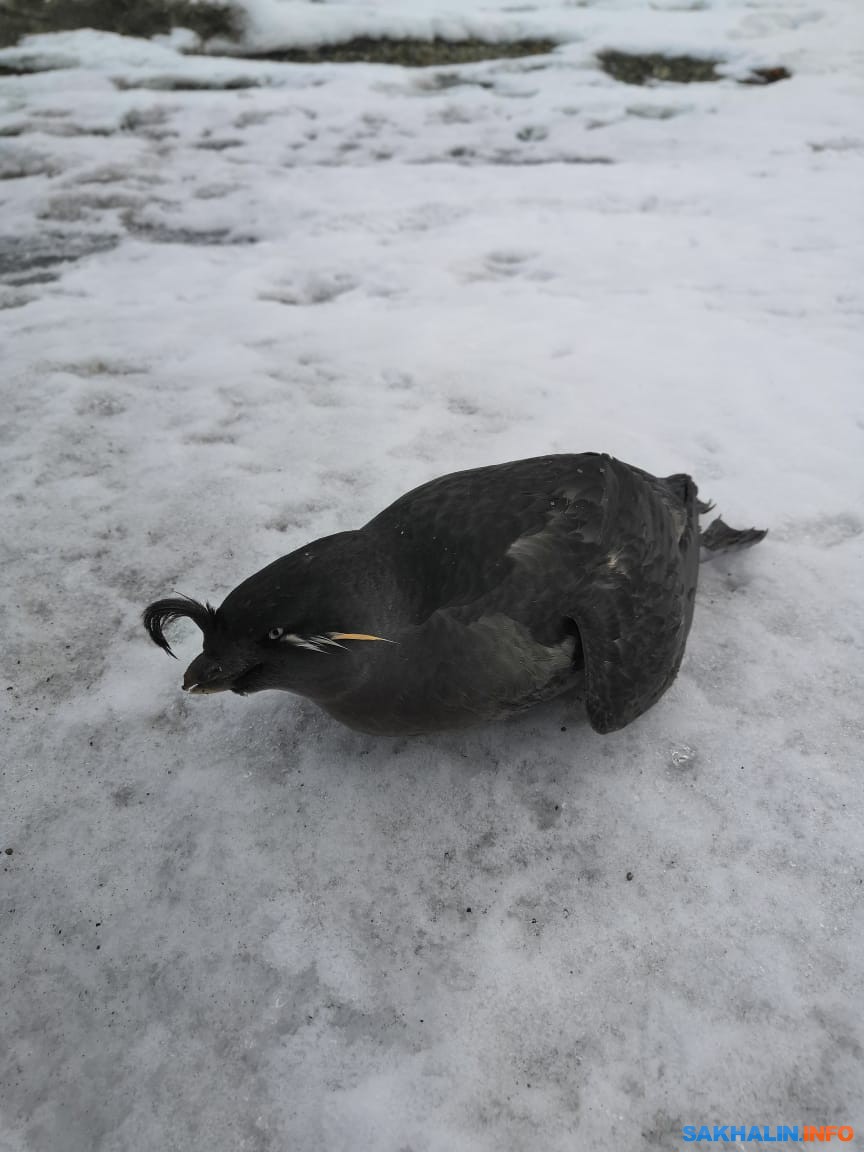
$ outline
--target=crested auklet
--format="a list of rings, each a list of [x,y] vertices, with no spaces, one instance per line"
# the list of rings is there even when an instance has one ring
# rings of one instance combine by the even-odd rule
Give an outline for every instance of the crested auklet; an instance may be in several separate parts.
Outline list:
[[[142,618],[151,639],[173,656],[162,630],[172,620],[189,616],[203,632],[203,651],[186,670],[183,689],[198,694],[229,690],[241,694],[276,688],[309,697],[338,721],[372,734],[417,734],[489,721],[568,692],[583,698],[591,726],[603,734],[622,728],[652,706],[673,682],[681,663],[693,614],[700,551],[745,547],[764,538],[764,530],[731,530],[718,518],[700,535],[697,516],[711,507],[698,501],[694,480],[682,473],[662,479],[601,453],[550,455],[443,475],[407,493],[361,528],[321,538],[268,565],[235,588],[218,609],[181,596],[155,601]]]

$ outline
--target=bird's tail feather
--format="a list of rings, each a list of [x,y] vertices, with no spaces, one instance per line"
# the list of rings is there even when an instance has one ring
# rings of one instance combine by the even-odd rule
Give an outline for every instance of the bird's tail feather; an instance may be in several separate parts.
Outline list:
[[[701,547],[712,553],[743,549],[759,542],[767,535],[767,530],[762,530],[751,528],[737,531],[729,526],[718,516],[700,535],[700,541]]]

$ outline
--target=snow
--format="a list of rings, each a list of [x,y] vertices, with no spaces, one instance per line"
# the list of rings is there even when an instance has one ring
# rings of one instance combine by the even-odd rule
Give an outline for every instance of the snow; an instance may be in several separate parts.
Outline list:
[[[864,1093],[862,1058],[861,516],[864,16],[852,0],[644,6],[628,0],[579,6],[302,5],[252,1],[250,48],[363,33],[557,34],[567,41],[550,56],[419,70],[371,65],[307,66],[183,54],[188,35],[148,43],[87,31],[35,38],[0,55],[57,69],[0,80],[3,644],[2,888],[0,1147],[18,1152],[313,1150],[317,1152],[499,1152],[678,1148],[684,1123],[855,1123]],[[703,565],[692,637],[678,682],[650,713],[617,735],[596,737],[568,704],[551,704],[512,722],[434,738],[386,741],[357,735],[291,696],[185,698],[177,682],[199,634],[177,626],[177,666],[145,640],[140,609],[174,589],[217,602],[245,576],[310,539],[361,524],[403,491],[444,471],[541,453],[603,449],[660,475],[688,470],[731,525],[770,528],[758,549]],[[628,87],[601,73],[593,56],[602,47],[693,52],[725,62],[720,83]],[[786,65],[793,79],[758,89],[733,79],[760,65]]]

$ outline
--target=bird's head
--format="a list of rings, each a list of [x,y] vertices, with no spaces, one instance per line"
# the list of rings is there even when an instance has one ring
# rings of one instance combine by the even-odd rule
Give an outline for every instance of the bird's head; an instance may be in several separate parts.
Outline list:
[[[322,700],[346,690],[360,675],[361,652],[393,642],[358,624],[351,626],[351,603],[342,604],[330,581],[315,581],[309,568],[314,554],[302,550],[268,566],[237,586],[218,609],[181,595],[150,603],[143,613],[143,624],[154,643],[174,657],[163,630],[172,622],[184,617],[193,620],[203,633],[203,651],[186,669],[182,688],[196,695],[230,690],[243,695],[267,689],[279,689]]]

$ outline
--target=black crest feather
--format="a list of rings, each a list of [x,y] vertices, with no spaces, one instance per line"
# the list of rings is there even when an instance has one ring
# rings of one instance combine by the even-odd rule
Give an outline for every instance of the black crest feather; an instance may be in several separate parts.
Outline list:
[[[165,626],[180,618],[191,618],[204,633],[212,628],[216,621],[216,609],[208,603],[203,604],[181,594],[177,597],[163,599],[150,604],[144,611],[142,617],[144,626],[153,642],[173,657],[175,656],[163,633]]]

